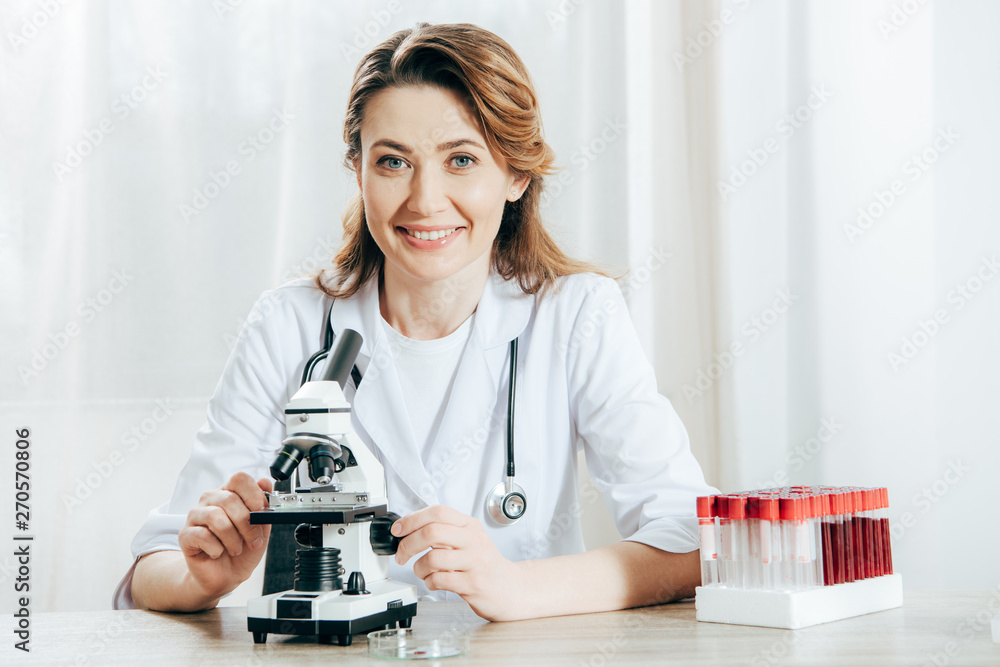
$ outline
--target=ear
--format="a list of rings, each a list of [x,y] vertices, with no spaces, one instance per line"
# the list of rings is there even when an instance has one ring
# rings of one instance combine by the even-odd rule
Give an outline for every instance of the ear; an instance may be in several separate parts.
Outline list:
[[[362,188],[361,171],[361,166],[360,159],[356,158],[353,162],[353,166],[356,177],[359,190],[363,189]]]
[[[517,201],[524,193],[530,183],[531,179],[530,174],[522,174],[514,178],[508,190],[507,196],[507,200],[511,202]]]

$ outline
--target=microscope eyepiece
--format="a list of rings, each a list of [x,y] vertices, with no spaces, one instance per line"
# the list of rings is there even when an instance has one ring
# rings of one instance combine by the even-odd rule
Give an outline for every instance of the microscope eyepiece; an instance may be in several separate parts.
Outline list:
[[[338,336],[334,347],[330,352],[327,366],[322,379],[326,381],[334,381],[343,387],[350,374],[363,343],[362,336],[354,330],[344,329]]]
[[[302,458],[302,453],[298,448],[291,444],[286,444],[279,452],[271,466],[270,471],[273,478],[280,481],[284,481],[289,479],[293,471],[296,469]]]

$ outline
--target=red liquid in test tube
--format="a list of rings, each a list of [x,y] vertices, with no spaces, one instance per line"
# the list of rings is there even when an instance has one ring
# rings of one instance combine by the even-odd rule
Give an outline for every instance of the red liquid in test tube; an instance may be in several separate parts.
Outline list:
[[[866,579],[865,575],[864,560],[867,549],[863,534],[864,513],[863,492],[859,489],[851,489],[853,510],[854,509],[852,520],[852,537],[854,548],[854,579],[859,580]]]
[[[891,552],[891,533],[889,527],[888,509],[889,505],[887,488],[879,488],[881,504],[880,502],[880,522],[882,537],[883,574],[892,574],[893,570]]]
[[[873,566],[874,556],[874,551],[873,534],[871,528],[871,495],[867,489],[860,489],[862,501],[862,511],[860,514],[860,532],[862,547],[861,551],[863,556],[862,565],[863,578],[867,579],[874,577],[874,570]]]
[[[883,544],[881,535],[880,508],[878,489],[870,489],[870,495],[872,500],[871,505],[872,510],[870,523],[871,527],[871,539],[874,547],[872,560],[873,576],[881,576],[885,573],[883,567],[884,561],[883,548]]]
[[[844,560],[843,564],[844,576],[843,583],[851,583],[855,581],[854,570],[854,555],[853,532],[852,518],[853,510],[853,497],[850,492],[842,490],[838,495],[839,499],[840,519],[842,527],[843,551]]]
[[[834,524],[836,528],[835,534],[834,557],[836,561],[836,583],[841,584],[846,582],[847,556],[847,546],[845,536],[846,532],[844,522],[844,498],[842,493],[835,492],[833,498],[835,510]]]
[[[822,527],[823,581],[823,585],[833,585],[835,583],[835,574],[833,536],[833,512],[832,494],[825,493],[820,496],[823,510],[822,515]]]

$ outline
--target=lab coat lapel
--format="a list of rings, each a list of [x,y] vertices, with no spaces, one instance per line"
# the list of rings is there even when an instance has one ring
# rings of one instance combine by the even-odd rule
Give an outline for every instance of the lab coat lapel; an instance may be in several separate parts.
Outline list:
[[[477,431],[484,429],[487,434],[495,427],[490,421],[498,396],[498,378],[492,369],[497,360],[501,366],[504,362],[503,349],[499,348],[501,356],[496,355],[496,350],[484,350],[477,339],[478,319],[474,324],[472,335],[460,361],[456,376],[427,467],[436,486],[436,493],[443,493],[443,488],[455,482],[451,479],[457,469],[452,465],[445,465],[448,460],[459,461],[457,452],[472,442],[481,442],[482,432],[477,436]]]
[[[427,468],[441,487],[449,483],[449,476],[436,471],[454,469],[445,466],[445,461],[471,442],[477,442],[477,432],[483,429],[488,433],[498,428],[505,429],[505,422],[495,423],[494,416],[501,393],[506,406],[507,376],[509,365],[508,346],[511,340],[521,334],[527,325],[532,310],[533,298],[525,294],[513,283],[506,282],[492,272],[477,308],[471,337],[461,361],[442,423]],[[499,480],[504,472],[499,469],[496,474]]]
[[[430,505],[438,503],[437,497],[419,453],[406,408],[405,399],[393,361],[393,352],[386,336],[379,336],[366,372],[356,395],[353,407],[361,423],[382,455],[386,466],[392,468],[398,476],[423,503]]]
[[[437,503],[436,495],[420,457],[405,406],[405,401],[393,359],[394,352],[382,329],[378,300],[377,280],[372,280],[354,299],[334,301],[332,319],[335,333],[352,328],[362,335],[363,343],[361,354],[367,357],[367,362],[358,364],[364,377],[353,399],[352,408],[359,422],[380,454],[385,465],[395,471],[397,475],[421,501],[429,505]]]

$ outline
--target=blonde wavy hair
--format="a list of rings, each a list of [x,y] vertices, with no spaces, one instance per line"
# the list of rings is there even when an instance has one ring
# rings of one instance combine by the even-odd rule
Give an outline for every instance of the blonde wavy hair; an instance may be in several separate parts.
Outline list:
[[[516,279],[524,293],[535,294],[550,288],[558,277],[576,273],[604,271],[566,256],[543,227],[540,206],[545,174],[553,173],[554,152],[543,139],[542,124],[534,88],[524,62],[502,38],[473,24],[420,24],[414,28],[399,31],[366,54],[355,71],[344,126],[344,139],[348,146],[344,164],[353,170],[361,155],[361,129],[367,102],[380,91],[395,86],[432,85],[454,91],[468,100],[492,149],[504,158],[515,176],[530,175],[529,187],[517,201],[506,203],[492,251],[492,268],[506,280]],[[343,220],[343,245],[333,260],[334,268],[322,271],[315,279],[318,287],[333,298],[349,298],[375,276],[381,278],[385,259],[367,227],[362,196],[358,191],[346,209]]]

